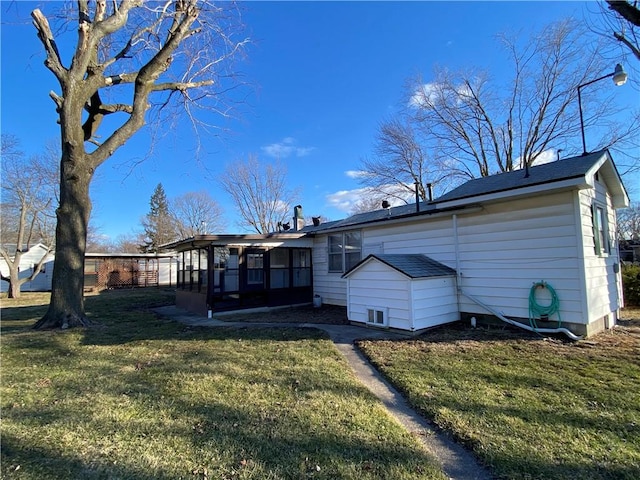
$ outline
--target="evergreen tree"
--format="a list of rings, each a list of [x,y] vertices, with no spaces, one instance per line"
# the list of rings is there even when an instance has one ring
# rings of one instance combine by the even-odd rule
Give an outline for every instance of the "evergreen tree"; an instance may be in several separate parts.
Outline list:
[[[157,252],[160,245],[168,243],[176,239],[176,232],[175,223],[170,214],[169,205],[163,186],[160,182],[155,189],[150,199],[150,211],[144,218],[142,222],[145,234],[145,244],[141,246],[142,253],[153,253]]]

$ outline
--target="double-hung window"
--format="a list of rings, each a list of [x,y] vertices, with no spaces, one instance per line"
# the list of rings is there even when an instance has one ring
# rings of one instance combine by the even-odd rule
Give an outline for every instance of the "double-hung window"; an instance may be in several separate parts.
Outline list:
[[[347,271],[357,264],[361,259],[362,246],[360,231],[352,231],[350,232],[331,234],[328,237],[328,270],[331,272],[343,272]]]
[[[610,245],[608,233],[608,226],[606,210],[603,206],[595,204],[592,207],[593,227],[595,250],[596,255],[610,254]]]

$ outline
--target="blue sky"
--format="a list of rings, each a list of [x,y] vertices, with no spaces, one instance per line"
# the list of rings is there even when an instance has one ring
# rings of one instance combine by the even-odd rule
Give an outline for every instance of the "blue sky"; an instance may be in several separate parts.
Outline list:
[[[588,16],[587,2],[453,2],[423,2],[245,2],[244,20],[253,43],[247,50],[247,59],[238,65],[246,80],[253,85],[238,120],[223,123],[228,131],[221,135],[201,138],[203,150],[199,160],[194,160],[195,142],[186,128],[162,137],[150,157],[132,169],[131,163],[146,158],[149,148],[149,135],[143,132],[114,154],[98,171],[91,192],[94,205],[93,222],[102,234],[114,238],[140,229],[140,219],[149,211],[149,198],[158,183],[162,183],[169,198],[191,191],[207,190],[223,206],[229,231],[237,231],[233,204],[215,181],[229,163],[253,153],[266,162],[278,157],[287,165],[289,184],[302,192],[292,202],[302,204],[305,215],[323,215],[331,219],[344,217],[359,183],[347,173],[358,169],[360,160],[371,152],[378,123],[398,107],[406,78],[420,72],[426,79],[436,64],[456,69],[467,65],[486,68],[496,75],[504,68],[503,53],[499,51],[495,36],[503,32],[534,29],[569,16]],[[2,1],[2,115],[1,132],[17,135],[26,154],[42,152],[45,142],[57,139],[54,106],[47,93],[58,89],[52,74],[43,65],[44,54],[28,17],[34,3]],[[620,101],[638,102],[637,90],[620,88]]]

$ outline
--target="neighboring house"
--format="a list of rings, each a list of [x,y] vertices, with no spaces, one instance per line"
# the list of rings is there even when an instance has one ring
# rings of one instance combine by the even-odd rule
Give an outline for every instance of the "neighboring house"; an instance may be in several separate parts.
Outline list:
[[[96,290],[156,286],[175,286],[177,279],[177,260],[174,253],[157,254],[153,253],[144,254],[114,253],[85,253],[84,284],[85,289],[98,289]]]
[[[153,286],[175,286],[177,279],[177,259],[174,253],[155,254],[96,253],[85,253],[84,284],[86,290],[93,289],[100,290],[104,289],[127,288]],[[34,267],[46,252],[47,258],[39,274],[35,279],[22,285],[21,291],[50,291],[51,287],[55,252],[47,252],[45,245],[37,244],[29,249],[22,257],[20,263],[20,278],[30,276]],[[0,268],[3,275],[8,275],[8,268],[4,259],[0,258]],[[3,281],[0,285],[0,291],[7,292],[9,284]]]
[[[20,259],[19,270],[19,277],[23,278],[31,276],[35,267],[46,255],[45,261],[41,268],[40,272],[31,282],[26,282],[22,285],[20,290],[24,292],[29,291],[45,291],[50,290],[54,256],[44,244],[39,243],[30,247],[27,251],[23,253]],[[0,270],[3,276],[9,276],[9,269],[7,263],[4,258],[0,258]],[[0,281],[0,292],[7,292],[9,289],[9,282],[5,281]],[[15,245],[13,251],[11,257],[15,254]]]
[[[615,324],[622,304],[620,265],[615,239],[616,209],[628,206],[629,199],[608,150],[531,167],[528,172],[517,171],[472,180],[433,201],[358,214],[342,220],[304,227],[291,233],[266,236],[202,236],[168,245],[180,251],[183,276],[178,279],[178,303],[186,307],[185,293],[192,295],[196,287],[200,296],[198,312],[230,308],[228,301],[235,298],[235,307],[299,303],[300,299],[311,302],[310,291],[321,297],[323,303],[346,306],[351,321],[417,332],[441,322],[428,312],[442,309],[442,321],[500,316],[529,325],[529,298],[535,285],[545,281],[558,296],[559,312],[537,320],[539,328],[556,327],[559,322],[577,335],[591,335]],[[285,255],[283,249],[311,251],[312,285],[303,296],[294,295],[292,253]],[[420,255],[446,269],[438,274],[414,275],[408,262],[422,262]],[[276,264],[287,270],[288,280],[274,289],[271,255],[285,256],[289,263]],[[197,281],[186,273],[196,269],[187,263],[185,255],[198,257]],[[235,276],[234,290],[221,286],[219,279],[228,274]],[[220,261],[215,249],[225,253],[234,251],[233,264]],[[547,288],[537,292],[541,305],[549,300]],[[252,290],[259,293],[250,301],[242,301]],[[270,301],[277,289],[278,302]],[[392,298],[392,288],[399,294]]]
[[[625,263],[633,263],[637,264],[640,263],[640,240],[621,240],[619,243],[619,249],[621,261]]]

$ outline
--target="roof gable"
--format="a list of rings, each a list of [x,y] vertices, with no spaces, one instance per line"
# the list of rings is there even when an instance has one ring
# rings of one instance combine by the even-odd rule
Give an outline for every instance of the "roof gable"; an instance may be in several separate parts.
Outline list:
[[[418,254],[370,254],[344,274],[342,277],[346,278],[365,265],[373,261],[378,261],[384,264],[410,278],[422,278],[446,276],[452,276],[456,274],[455,270],[424,255]]]

